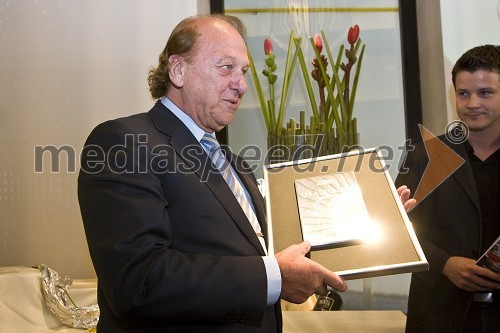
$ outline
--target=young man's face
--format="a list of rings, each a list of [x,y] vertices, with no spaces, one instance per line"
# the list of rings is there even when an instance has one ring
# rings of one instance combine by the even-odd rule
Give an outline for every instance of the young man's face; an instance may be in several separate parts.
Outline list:
[[[459,72],[456,76],[455,88],[456,102],[456,109],[459,117],[468,127],[471,132],[494,131],[500,134],[500,73],[479,70],[471,73],[466,71]]]

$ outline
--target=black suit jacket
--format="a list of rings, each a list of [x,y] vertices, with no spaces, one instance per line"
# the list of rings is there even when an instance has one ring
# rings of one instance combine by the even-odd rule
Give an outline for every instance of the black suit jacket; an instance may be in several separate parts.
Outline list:
[[[90,135],[83,150],[78,187],[79,201],[90,253],[98,279],[98,300],[101,311],[98,332],[201,332],[205,331],[228,332],[281,332],[281,314],[278,301],[275,306],[267,307],[267,281],[265,267],[261,257],[265,254],[249,222],[234,196],[199,143],[182,122],[158,101],[149,112],[106,122],[96,127]],[[228,152],[228,157],[251,196],[262,230],[266,233],[264,202],[250,168],[241,158]]]
[[[479,205],[479,198],[469,159],[464,144],[454,144],[448,141],[444,135],[438,138],[464,159],[465,163],[443,182],[410,212],[409,216],[430,266],[430,271],[413,273],[410,288],[408,306],[407,332],[461,332],[466,314],[473,295],[456,287],[441,272],[447,259],[452,256],[458,256],[476,259],[480,256],[482,223]],[[396,186],[407,185],[414,193],[423,174],[428,162],[428,158],[424,148],[421,143],[414,151],[408,154],[405,165],[410,171],[405,174],[401,172],[396,181]],[[441,168],[451,169],[445,153],[441,153],[439,162]]]

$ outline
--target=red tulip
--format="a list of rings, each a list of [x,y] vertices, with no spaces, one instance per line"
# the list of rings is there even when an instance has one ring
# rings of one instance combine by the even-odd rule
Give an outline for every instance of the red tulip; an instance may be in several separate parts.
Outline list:
[[[316,48],[317,48],[319,53],[321,53],[323,45],[321,38],[319,34],[316,34],[315,37],[315,42]]]
[[[273,53],[273,46],[271,40],[268,38],[266,38],[264,42],[264,47],[265,55],[269,55]]]
[[[353,26],[355,27],[350,27],[348,33],[348,41],[351,45],[356,43],[356,42],[358,39],[360,30],[358,25],[357,24]]]

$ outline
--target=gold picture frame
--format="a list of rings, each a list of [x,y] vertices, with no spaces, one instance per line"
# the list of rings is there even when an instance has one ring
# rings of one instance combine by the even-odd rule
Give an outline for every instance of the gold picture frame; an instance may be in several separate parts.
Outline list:
[[[367,234],[379,236],[376,240],[367,238],[363,241],[350,243],[340,246],[312,248],[310,258],[348,280],[428,270],[428,263],[423,252],[389,174],[381,152],[376,148],[352,152],[268,165],[264,166],[265,193],[269,235],[269,253],[276,253],[291,245],[303,242],[303,238],[295,182],[299,180],[343,173],[354,174],[370,218],[376,227]],[[320,190],[314,194],[322,195]]]

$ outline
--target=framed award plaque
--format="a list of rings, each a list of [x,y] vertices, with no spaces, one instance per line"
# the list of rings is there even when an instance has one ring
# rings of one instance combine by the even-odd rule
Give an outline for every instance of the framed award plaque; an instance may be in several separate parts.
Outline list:
[[[307,240],[311,243],[310,258],[338,274],[347,280],[427,270],[428,264],[399,197],[380,152],[374,148],[367,150],[268,165],[264,166],[265,191],[268,219],[270,253],[276,253],[291,245]]]

